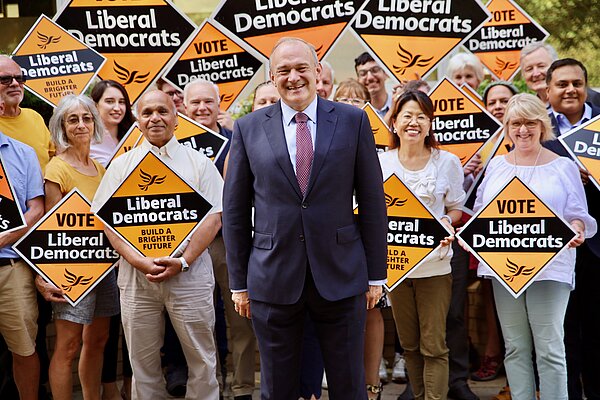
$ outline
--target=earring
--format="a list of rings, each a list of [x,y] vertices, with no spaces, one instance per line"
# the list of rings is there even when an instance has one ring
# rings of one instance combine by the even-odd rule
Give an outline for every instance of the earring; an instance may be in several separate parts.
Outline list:
[[[397,134],[397,130],[394,126],[393,131],[394,132],[392,133]]]

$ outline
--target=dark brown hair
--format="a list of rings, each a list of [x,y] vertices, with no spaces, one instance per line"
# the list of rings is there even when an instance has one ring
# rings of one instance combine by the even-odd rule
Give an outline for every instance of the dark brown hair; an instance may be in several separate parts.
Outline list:
[[[124,117],[118,125],[118,131],[117,136],[120,141],[135,121],[135,119],[132,112],[130,99],[126,90],[121,84],[113,80],[102,80],[95,85],[92,90],[90,96],[97,105],[104,93],[109,87],[115,88],[121,92],[125,100],[125,110]]]

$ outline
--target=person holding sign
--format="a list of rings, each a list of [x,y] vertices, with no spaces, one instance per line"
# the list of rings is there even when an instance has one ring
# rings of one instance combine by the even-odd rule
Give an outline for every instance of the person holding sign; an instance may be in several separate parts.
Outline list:
[[[450,302],[452,283],[450,260],[452,256],[450,245],[455,237],[449,236],[442,240],[440,250],[432,252],[416,270],[412,271],[404,281],[389,294],[396,326],[414,393],[416,399],[443,399],[447,398],[449,373],[448,350],[446,343],[446,319]],[[452,225],[460,221],[462,215],[461,206],[466,194],[462,189],[463,175],[460,160],[455,155],[439,149],[431,127],[434,114],[434,105],[425,93],[418,91],[407,91],[402,94],[394,106],[391,118],[393,133],[389,150],[379,156],[384,178],[395,173],[434,213],[450,231],[454,232]]]
[[[298,399],[301,347],[305,317],[308,312],[315,325],[326,368],[330,399],[357,400],[366,398],[363,353],[366,310],[372,308],[379,300],[386,277],[386,214],[381,172],[378,164],[374,139],[366,113],[355,107],[328,101],[317,96],[316,85],[321,68],[314,47],[302,39],[286,37],[279,40],[270,55],[270,75],[281,96],[281,102],[253,112],[237,120],[234,128],[224,194],[223,232],[226,248],[232,298],[240,315],[252,318],[261,356],[261,392],[263,398],[282,399]],[[361,207],[357,223],[353,212],[353,191]],[[255,210],[252,224],[252,204]]]
[[[13,250],[12,245],[20,238],[42,217],[44,209],[42,174],[35,151],[31,147],[9,137],[0,131],[0,152],[2,156],[3,166],[8,176],[2,176],[3,180],[9,179],[16,195],[14,201],[19,202],[27,226],[13,231],[0,233],[0,306],[0,333],[13,357],[12,368],[15,383],[21,400],[38,400],[38,385],[40,374],[40,362],[36,348],[36,341],[38,310],[34,280],[31,269]],[[0,96],[0,117],[6,109],[4,99]],[[17,83],[17,78],[11,75],[9,84]],[[8,220],[9,215],[2,215],[3,219]],[[0,77],[0,85],[5,85]],[[6,197],[3,202],[11,201]]]
[[[540,382],[540,398],[567,399],[567,375],[563,334],[563,322],[570,292],[574,282],[575,248],[597,232],[597,222],[588,214],[584,191],[577,166],[567,158],[559,156],[543,147],[543,143],[554,138],[545,104],[532,94],[518,94],[511,98],[507,106],[504,118],[504,127],[514,145],[513,150],[506,155],[494,158],[489,164],[484,178],[478,190],[474,210],[478,210],[490,201],[509,180],[516,176],[556,213],[570,224],[579,235],[568,243],[569,249],[561,253],[551,261],[519,298],[515,299],[497,279],[493,279],[493,291],[499,319],[505,341],[506,353],[504,361],[512,397],[516,399],[534,399],[536,395],[533,363],[531,353],[535,350],[537,366]],[[496,276],[487,266],[479,264],[478,276],[491,277]]]
[[[167,398],[160,362],[160,348],[163,342],[164,313],[166,309],[181,343],[189,369],[189,376],[186,389],[186,399],[218,399],[219,387],[216,377],[216,349],[213,334],[215,317],[213,303],[214,280],[211,261],[207,249],[220,228],[222,179],[213,163],[205,156],[196,150],[179,143],[174,134],[177,123],[177,112],[172,100],[165,92],[154,90],[144,94],[137,104],[138,123],[145,139],[141,145],[118,157],[111,163],[98,189],[92,205],[92,211],[97,212],[150,151],[199,192],[212,206],[187,243],[180,248],[184,251],[176,253],[179,257],[144,257],[132,246],[107,227],[105,232],[111,243],[121,256],[118,281],[119,285],[123,325],[133,371],[132,400]]]
[[[83,343],[78,368],[84,398],[99,398],[104,347],[108,337],[110,317],[119,313],[119,307],[115,274],[112,270],[76,307],[70,306],[62,296],[62,290],[44,281],[40,275],[36,278],[36,286],[45,299],[52,302],[56,331],[56,346],[50,363],[49,376],[53,399],[72,399],[72,365],[77,355],[81,343]],[[46,168],[45,175],[45,207],[46,213],[74,188],[78,188],[87,199],[93,198],[105,171],[101,165],[90,157],[90,142],[101,140],[104,128],[99,115],[92,100],[85,96],[68,95],[63,97],[56,108],[50,121],[50,130],[55,144],[60,153],[51,159]]]

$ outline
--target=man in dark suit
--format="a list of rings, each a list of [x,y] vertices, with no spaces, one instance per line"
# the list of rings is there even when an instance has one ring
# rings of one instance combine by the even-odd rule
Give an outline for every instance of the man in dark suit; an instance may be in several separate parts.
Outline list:
[[[224,198],[225,205],[223,230],[233,300],[240,315],[252,317],[261,355],[261,395],[263,399],[289,400],[298,398],[301,338],[305,315],[309,313],[315,324],[323,354],[331,399],[366,399],[363,353],[366,308],[372,308],[380,298],[386,277],[386,243],[387,221],[382,179],[373,137],[366,114],[357,108],[317,98],[316,81],[321,68],[314,47],[300,39],[283,37],[275,46],[270,57],[270,75],[281,96],[281,102],[254,112],[236,122],[232,139]],[[359,206],[360,217],[356,220],[352,210],[354,192]],[[252,224],[252,204],[256,208]]]
[[[596,235],[578,248],[575,269],[575,289],[571,294],[565,317],[565,341],[567,365],[569,400],[581,400],[584,393],[587,399],[600,399],[600,365],[598,361],[600,357],[600,306],[600,292],[597,287],[600,282],[600,235]],[[600,109],[587,101],[587,72],[585,66],[577,60],[567,58],[552,62],[546,73],[548,99],[550,106],[550,116],[554,131],[557,137],[586,122],[600,114]],[[589,180],[587,172],[582,170],[581,174],[585,189],[589,212],[595,219],[600,220],[600,192]],[[543,144],[561,156],[569,155],[557,139]]]

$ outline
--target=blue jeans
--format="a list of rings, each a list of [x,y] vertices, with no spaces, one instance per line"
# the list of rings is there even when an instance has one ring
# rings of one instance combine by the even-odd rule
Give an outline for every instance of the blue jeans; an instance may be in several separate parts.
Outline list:
[[[570,292],[570,284],[553,281],[543,281],[535,282],[516,300],[497,280],[493,279],[494,296],[506,347],[505,364],[508,380],[510,385],[512,400],[536,400],[536,393],[532,353],[535,348],[538,372],[540,379],[540,395],[543,400],[556,399],[564,400],[568,398],[567,389],[567,378],[563,323]]]

